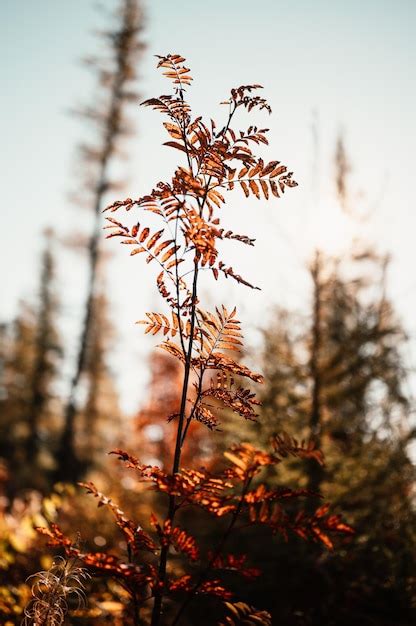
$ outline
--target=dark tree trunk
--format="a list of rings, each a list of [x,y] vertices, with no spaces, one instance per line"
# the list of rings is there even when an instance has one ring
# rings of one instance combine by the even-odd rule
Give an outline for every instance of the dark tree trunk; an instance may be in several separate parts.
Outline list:
[[[309,426],[311,439],[315,442],[317,449],[321,444],[322,417],[321,402],[321,395],[322,385],[320,360],[322,341],[322,292],[321,269],[321,259],[318,251],[311,269],[311,273],[313,284],[313,311],[312,336],[310,362],[310,374],[312,382],[312,399]],[[315,492],[319,492],[323,477],[323,467],[311,459],[308,463],[308,489]]]
[[[109,168],[117,152],[117,144],[122,135],[128,134],[124,112],[126,104],[137,96],[127,88],[136,75],[134,65],[139,53],[143,47],[139,40],[142,18],[138,0],[121,0],[119,15],[119,28],[113,32],[107,33],[106,37],[113,49],[113,68],[106,73],[97,65],[97,71],[101,82],[105,74],[104,84],[107,84],[110,75],[109,98],[108,108],[105,112],[85,110],[84,117],[98,121],[102,139],[102,146],[97,156],[95,148],[85,151],[85,159],[95,162],[97,166],[96,179],[91,204],[94,214],[94,227],[88,247],[89,278],[81,332],[78,345],[74,373],[71,380],[68,398],[64,413],[64,425],[57,452],[57,468],[55,478],[62,481],[77,481],[86,469],[77,457],[75,442],[76,426],[76,418],[78,413],[77,396],[81,380],[86,368],[89,339],[94,322],[93,307],[96,289],[97,273],[100,260],[101,214],[103,207],[105,194],[112,186],[109,177]]]

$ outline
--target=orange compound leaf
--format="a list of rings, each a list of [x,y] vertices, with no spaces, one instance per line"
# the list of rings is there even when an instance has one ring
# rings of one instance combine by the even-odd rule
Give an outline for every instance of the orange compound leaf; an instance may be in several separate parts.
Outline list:
[[[226,617],[224,622],[220,622],[218,626],[272,626],[272,619],[270,614],[266,611],[261,611],[242,602],[232,603],[226,602],[225,605],[229,615]]]
[[[215,379],[211,379],[210,387],[202,392],[202,397],[211,397],[221,401],[223,405],[231,409],[238,414],[246,419],[255,421],[258,416],[254,407],[262,404],[256,398],[254,393],[249,389],[246,389],[240,386],[236,387],[234,379],[221,372],[218,372]]]
[[[177,149],[178,150],[186,153],[186,149],[184,145],[181,143],[174,141],[166,141],[168,142],[164,142],[163,145],[166,146]]]
[[[165,546],[172,545],[177,552],[181,552],[187,556],[191,562],[199,561],[199,548],[195,539],[184,530],[178,527],[173,527],[171,522],[168,520],[164,521],[163,528],[158,521],[154,514],[152,514],[150,520],[153,526],[158,534],[161,544]]]
[[[217,579],[213,579],[201,583],[195,593],[195,595],[210,595],[218,597],[224,600],[231,599],[233,595],[232,593],[224,587],[221,581]],[[196,584],[189,575],[185,575],[175,580],[169,582],[169,591],[173,593],[182,592],[188,593],[194,591]]]
[[[241,479],[250,476],[254,476],[262,467],[267,466],[275,465],[278,461],[275,456],[269,454],[261,450],[256,449],[251,444],[245,443],[232,446],[229,451],[224,452],[224,456],[233,464],[232,469]]]
[[[146,325],[145,334],[152,333],[150,334],[155,335],[162,331],[164,336],[169,335],[174,338],[181,329],[183,334],[185,334],[182,319],[181,321],[176,313],[172,312],[171,315],[171,322],[164,314],[158,313],[146,313],[148,320],[141,320],[135,323]]]
[[[64,549],[67,554],[72,554],[77,551],[72,542],[69,538],[65,536],[58,525],[52,522],[51,521],[49,528],[45,527],[36,527],[36,531],[45,536],[49,538],[47,545],[51,547],[59,547]]]
[[[211,267],[215,263],[218,253],[216,249],[216,238],[220,238],[218,229],[208,222],[203,219],[194,211],[188,211],[188,226],[185,231],[185,238],[188,246],[192,246],[195,250],[201,260],[202,267],[207,265]]]
[[[240,275],[235,273],[235,272],[231,266],[226,266],[221,260],[216,267],[212,268],[223,274],[226,278],[230,277],[238,283],[242,284],[252,289],[259,290],[260,288],[252,284],[246,280]]]
[[[332,550],[334,546],[333,547],[333,543],[329,537],[326,533],[322,531],[322,529],[318,527],[312,527],[312,532],[315,534],[316,538],[328,548],[328,550]],[[295,531],[296,533],[296,528]]]
[[[171,542],[177,551],[186,554],[191,561],[197,561],[199,558],[199,549],[194,538],[186,533],[186,531],[182,530],[177,527],[172,529],[170,537]]]
[[[160,294],[166,301],[170,308],[177,310],[178,306],[178,302],[176,297],[172,295],[166,285],[165,280],[165,276],[169,273],[166,271],[170,269],[168,264],[165,269],[161,271],[157,277],[156,282],[157,288]],[[178,265],[183,261],[180,259],[174,261],[175,265]]]
[[[261,158],[257,160],[253,158],[239,170],[230,170],[227,182],[227,188],[232,189],[237,182],[243,191],[246,197],[253,195],[259,199],[263,196],[267,201],[270,197],[270,193],[278,198],[284,193],[287,187],[296,187],[297,183],[292,177],[294,172],[288,172],[286,165],[281,165],[279,161],[272,161],[266,165]]]
[[[150,98],[140,104],[143,106],[149,106],[167,116],[175,122],[180,123],[188,123],[190,116],[190,105],[180,98],[175,97],[171,95],[162,95],[158,98]]]
[[[170,136],[174,139],[178,140],[182,140],[182,132],[180,128],[177,123],[172,123],[164,122],[163,125],[168,132]]]
[[[123,533],[126,541],[135,555],[139,555],[143,551],[154,553],[157,548],[156,544],[148,534],[139,526],[131,520],[127,518],[123,511],[109,498],[99,491],[92,482],[87,483],[77,483],[86,489],[87,493],[91,494],[98,499],[98,507],[103,506],[107,506],[112,512],[115,518],[117,524]]]
[[[49,528],[37,528],[36,530],[49,538],[47,546],[63,548],[67,556],[76,558],[96,574],[101,575],[107,575],[130,580],[139,586],[151,584],[155,578],[154,567],[150,564],[145,564],[141,567],[121,561],[117,556],[103,553],[83,553],[70,539],[65,536],[56,524],[51,523]]]
[[[242,143],[246,145],[251,141],[258,145],[263,144],[268,145],[268,140],[265,133],[269,132],[269,128],[264,128],[260,129],[256,126],[250,126],[246,132],[240,131],[240,135],[237,139],[235,132],[232,138],[234,144]]]
[[[244,501],[248,504],[253,504],[266,501],[271,501],[295,499],[305,497],[315,496],[316,494],[304,489],[300,489],[296,490],[283,487],[273,489],[269,489],[262,483],[253,490],[245,494]]]
[[[199,402],[192,418],[206,426],[209,430],[214,431],[219,431],[219,422],[216,416],[212,412],[210,408],[206,405]]]
[[[180,166],[177,169],[172,180],[173,193],[176,195],[181,194],[190,198],[205,198],[207,191],[204,182],[204,178],[201,176],[194,176],[191,169]],[[188,207],[189,210],[193,211],[192,207]]]
[[[284,432],[275,436],[272,442],[273,449],[278,456],[284,458],[288,456],[292,456],[304,459],[313,459],[321,465],[324,465],[324,457],[322,452],[315,447],[315,443],[312,441],[307,442],[303,441],[300,442],[295,438]]]
[[[187,592],[191,591],[193,586],[192,584],[192,580],[190,575],[184,575],[179,578],[173,581],[169,581],[169,591],[173,593],[178,592]]]
[[[179,89],[183,89],[185,85],[190,85],[191,81],[193,80],[190,74],[190,70],[183,65],[183,62],[187,59],[177,54],[169,54],[165,56],[155,55],[159,60],[157,68],[161,67],[165,69],[163,75],[172,80],[175,85],[179,85]]]
[[[155,481],[161,476],[167,475],[158,466],[154,466],[142,464],[136,457],[120,449],[116,449],[108,453],[111,455],[117,455],[119,460],[123,461],[126,465],[127,468],[137,470],[140,474],[142,478],[146,480]]]
[[[96,552],[98,553],[79,553],[78,557],[80,561],[97,575],[105,575],[128,581],[140,587],[154,584],[155,578],[155,573],[154,569],[150,564],[146,564],[139,566],[129,563],[125,563],[114,555]]]
[[[173,194],[172,186],[166,183],[159,183],[156,189],[153,189],[150,195],[145,195],[137,201],[138,204],[143,210],[148,211],[162,217],[165,222],[168,222],[176,219],[182,208],[184,203]]]
[[[253,246],[254,246],[255,242],[255,239],[248,237],[244,235],[236,234],[229,230],[224,232],[224,228],[220,230],[221,235],[221,239],[226,239],[235,240],[240,242],[246,245]]]
[[[218,555],[213,562],[211,566],[214,569],[230,571],[234,571],[249,580],[253,580],[261,575],[261,569],[246,567],[247,555],[240,555],[228,554],[226,555]]]
[[[179,361],[184,362],[185,360],[185,356],[182,350],[179,346],[172,342],[168,340],[157,346],[158,347],[164,350],[179,360]]]
[[[256,84],[251,85],[243,85],[237,88],[233,88],[231,91],[231,100],[238,106],[243,106],[250,112],[254,108],[264,109],[271,113],[272,111],[266,100],[256,95],[250,95],[252,91],[255,91],[263,88],[262,85]]]
[[[321,506],[313,515],[309,515],[302,511],[298,512],[294,517],[289,515],[284,511],[279,502],[280,498],[271,498],[265,491],[263,499],[259,499],[251,493],[247,494],[248,498],[247,502],[250,522],[255,523],[265,524],[275,533],[280,533],[287,540],[289,533],[294,533],[306,541],[321,542],[329,549],[333,549],[333,535],[338,534],[352,535],[354,531],[348,524],[344,523],[339,515],[328,515],[328,505]],[[309,495],[307,492],[301,495]]]
[[[232,599],[233,593],[224,586],[221,581],[217,579],[214,579],[203,582],[196,593],[199,594],[216,596],[224,600]]]
[[[326,503],[320,507],[315,511],[314,516],[315,519],[319,519],[324,517],[326,516],[328,512],[330,507],[328,503]]]
[[[123,450],[119,449],[116,449],[109,452],[109,455],[117,455],[119,459],[125,462],[126,466],[132,469],[136,469],[141,472],[147,469],[149,466],[143,464],[134,456]]]
[[[226,373],[242,376],[250,379],[261,384],[264,380],[262,375],[253,371],[249,368],[240,363],[238,363],[227,355],[220,352],[213,352],[206,358],[195,358],[192,363],[196,366],[201,366],[207,369],[211,369]]]
[[[110,217],[107,217],[106,220],[108,224],[102,228],[105,229],[109,229],[117,227],[118,228],[128,235],[129,231],[127,227],[125,226],[120,222],[114,218]]]
[[[240,322],[236,317],[236,309],[230,312],[223,306],[221,311],[216,307],[216,314],[214,314],[199,308],[197,312],[198,333],[196,339],[199,344],[198,351],[201,358],[207,361],[212,357],[219,354],[218,350],[223,350],[240,351],[243,344],[241,340],[242,339],[241,326]]]
[[[224,196],[217,190],[212,188],[208,191],[207,195],[208,201],[211,201],[216,207],[220,208],[225,202]],[[218,161],[212,161],[212,159],[209,163],[211,164],[211,168]],[[205,161],[205,165],[207,168],[207,164]],[[221,163],[220,159],[218,163]]]
[[[326,520],[325,527],[329,530],[333,532],[349,535],[355,534],[354,528],[347,524],[343,521],[341,515],[330,515]]]
[[[333,549],[332,535],[339,534],[343,534],[350,535],[354,534],[354,529],[350,526],[342,521],[340,515],[328,515],[329,505],[326,504],[321,507],[311,516],[307,516],[302,512],[297,515],[292,526],[292,530],[297,534],[303,538],[321,542],[329,549]]]
[[[111,218],[105,218],[111,223],[104,228],[114,229],[107,236],[107,238],[119,237],[123,237],[122,244],[127,245],[133,245],[137,246],[129,253],[132,256],[143,253],[147,253],[146,262],[149,263],[156,260],[163,269],[168,270],[165,266],[168,260],[170,269],[180,262],[176,254],[180,248],[173,239],[167,239],[158,243],[165,231],[163,228],[151,234],[149,227],[142,227],[138,222],[131,230]],[[176,258],[172,259],[173,255]]]
[[[217,517],[221,517],[235,510],[234,497],[228,492],[233,485],[224,475],[220,475],[210,474],[206,469],[196,470],[192,470],[182,469],[181,471],[173,475],[162,474],[157,481],[157,489],[170,495],[181,498],[180,506],[191,504],[198,506]]]
[[[249,504],[249,519],[252,524],[257,523],[266,525],[271,528],[274,533],[278,532],[283,535],[285,539],[287,539],[289,527],[289,519],[281,507],[277,502],[260,501],[258,502]]]
[[[138,200],[134,200],[130,198],[120,201],[116,201],[110,205],[105,208],[104,211],[108,211],[113,212],[117,211],[119,208],[123,208],[128,211],[134,206],[138,203]]]

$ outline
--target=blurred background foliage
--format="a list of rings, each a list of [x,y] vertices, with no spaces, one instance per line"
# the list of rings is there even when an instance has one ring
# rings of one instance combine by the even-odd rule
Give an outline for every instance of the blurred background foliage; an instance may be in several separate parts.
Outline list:
[[[250,538],[252,562],[264,572],[257,580],[239,584],[238,598],[271,611],[274,624],[306,626],[411,626],[416,618],[416,530],[413,404],[404,357],[407,338],[387,289],[388,257],[361,244],[340,258],[318,252],[304,271],[310,276],[309,307],[306,311],[276,309],[266,324],[262,322],[262,345],[252,349],[251,360],[265,375],[257,421],[243,421],[224,413],[220,432],[209,433],[195,423],[183,463],[195,468],[220,463],[223,450],[236,439],[267,447],[272,436],[286,431],[300,440],[312,438],[325,455],[324,467],[291,459],[268,477],[270,484],[302,488],[324,495],[357,531],[354,537],[341,540],[334,551],[256,531]],[[81,111],[96,133],[96,143],[80,147],[86,174],[77,186],[95,215],[94,230],[79,237],[87,251],[89,284],[72,375],[65,338],[60,331],[62,281],[56,276],[55,255],[65,238],[49,229],[45,234],[37,301],[22,300],[16,317],[0,325],[0,622],[8,625],[20,623],[30,595],[29,575],[51,566],[53,556],[35,529],[58,519],[62,528],[89,549],[124,554],[127,548],[107,511],[96,511],[96,503],[73,484],[79,479],[92,480],[136,520],[162,505],[135,477],[106,455],[113,448],[125,448],[146,463],[165,465],[171,457],[175,434],[167,418],[178,411],[181,388],[181,371],[169,355],[155,352],[148,361],[150,376],[146,397],[133,416],[123,413],[108,358],[117,337],[106,295],[105,266],[109,262],[101,252],[101,212],[109,193],[119,185],[109,174],[122,138],[133,133],[124,111],[136,99],[137,66],[143,46],[141,8],[137,0],[121,0],[111,30],[104,34],[112,58],[88,60],[97,74],[98,106]],[[128,596],[121,586],[103,579],[89,582],[87,609],[73,610],[67,624],[129,624]],[[341,206],[345,203],[349,168],[342,139],[337,138],[335,155],[336,187]],[[189,624],[215,624],[217,607],[203,599],[193,610]],[[201,530],[206,548],[217,542],[218,531],[201,517]],[[62,379],[71,379],[69,395],[62,390]],[[178,574],[183,570],[179,554],[174,561]]]

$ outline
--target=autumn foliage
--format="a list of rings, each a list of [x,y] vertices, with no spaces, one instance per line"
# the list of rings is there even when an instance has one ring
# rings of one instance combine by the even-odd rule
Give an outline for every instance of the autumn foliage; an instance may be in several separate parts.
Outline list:
[[[179,152],[182,160],[170,181],[158,183],[150,193],[140,198],[115,201],[107,209],[107,237],[120,239],[133,256],[142,255],[147,263],[157,266],[156,287],[164,304],[163,312],[148,312],[140,322],[146,332],[160,337],[159,347],[176,360],[182,369],[180,399],[177,411],[164,416],[174,427],[174,444],[169,463],[163,467],[146,464],[129,452],[117,449],[112,452],[142,482],[160,495],[159,508],[145,520],[130,519],[113,500],[103,494],[90,482],[81,485],[112,513],[127,545],[126,555],[85,551],[64,535],[56,524],[41,530],[49,539],[50,545],[64,549],[68,557],[75,557],[93,573],[117,579],[130,594],[132,621],[138,625],[141,611],[152,625],[182,623],[197,597],[214,597],[225,605],[218,614],[226,625],[245,623],[271,624],[270,614],[238,601],[229,577],[230,572],[249,580],[262,575],[245,550],[234,553],[227,546],[234,535],[242,536],[255,526],[267,528],[271,537],[277,534],[287,540],[292,536],[321,543],[331,550],[334,534],[352,534],[352,529],[324,503],[312,512],[300,505],[304,498],[317,495],[305,490],[267,484],[267,477],[287,458],[300,458],[323,464],[323,456],[311,442],[300,442],[285,434],[275,436],[268,450],[259,449],[249,443],[235,443],[216,467],[185,468],[182,463],[195,424],[210,431],[221,427],[221,412],[233,412],[244,420],[256,420],[259,403],[252,385],[263,381],[262,376],[239,361],[244,339],[236,309],[229,310],[221,305],[210,311],[200,302],[199,281],[202,272],[210,273],[214,282],[223,278],[236,281],[247,288],[255,288],[252,279],[243,278],[219,252],[219,242],[234,240],[253,247],[254,239],[222,226],[226,194],[236,189],[242,191],[244,196],[275,200],[297,184],[285,165],[277,160],[266,162],[255,154],[256,145],[267,144],[267,129],[252,126],[239,132],[232,127],[238,110],[272,112],[266,100],[258,95],[261,85],[247,85],[232,89],[229,98],[221,104],[228,108],[224,125],[193,116],[184,92],[193,80],[183,57],[175,54],[158,57],[157,65],[172,84],[172,93],[145,101],[143,105],[153,108],[167,118],[163,123],[169,137],[165,145]],[[208,548],[197,536],[198,528],[192,529],[192,519],[203,515],[202,529],[213,520],[218,526],[216,544]],[[180,566],[173,565],[181,554]]]

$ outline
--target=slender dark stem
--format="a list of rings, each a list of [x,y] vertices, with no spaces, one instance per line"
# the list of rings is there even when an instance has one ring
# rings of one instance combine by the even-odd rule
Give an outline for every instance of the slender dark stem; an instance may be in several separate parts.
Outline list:
[[[174,237],[175,241],[175,276],[176,298],[176,309],[178,320],[179,329],[179,333],[182,350],[184,355],[186,354],[184,339],[184,334],[181,322],[181,316],[180,293],[180,285],[178,267],[177,243],[178,231],[178,221],[180,206],[179,204],[176,215],[175,228],[175,233]]]
[[[133,610],[133,614],[134,626],[139,626],[139,605],[137,596],[136,592],[133,588],[129,587],[129,591],[132,598]],[[127,546],[128,557],[130,564],[132,561],[132,553],[130,545]]]
[[[186,436],[188,430],[190,425],[193,418],[202,394],[203,378],[206,370],[206,366],[202,365],[200,370],[199,381],[198,385],[197,396],[195,400],[193,408],[187,419],[185,427],[182,438],[181,446],[183,446]],[[224,328],[223,324],[220,330],[219,330],[216,338],[206,358],[206,362],[208,360],[216,348],[219,341],[220,341]]]
[[[234,527],[241,512],[244,502],[244,498],[248,490],[252,480],[252,476],[250,474],[245,480],[238,504],[232,516],[230,523],[221,539],[206,568],[200,575],[194,586],[188,594],[186,598],[172,622],[171,626],[176,626],[181,618],[183,614],[195,597],[198,590],[209,574],[215,562],[223,550],[224,546],[228,539]]]
[[[202,366],[200,369],[198,385],[197,395],[195,400],[191,411],[186,421],[186,422],[181,441],[181,447],[183,447],[188,430],[195,413],[196,409],[201,398],[202,393],[203,377],[205,370]]]
[[[182,433],[184,424],[186,407],[187,396],[192,359],[192,352],[196,313],[196,303],[198,272],[198,258],[196,254],[194,262],[195,268],[192,293],[191,316],[190,335],[188,345],[188,350],[186,355],[184,377],[180,411],[178,423],[172,474],[176,474],[180,466],[181,449]],[[158,574],[159,580],[159,587],[155,594],[155,600],[153,608],[151,626],[158,626],[160,620],[164,590],[169,544],[161,548]],[[176,513],[175,496],[169,495],[169,501],[167,518],[172,524]]]
[[[190,422],[188,419],[184,430],[186,406],[190,374],[192,367],[192,354],[196,316],[197,292],[199,265],[199,256],[196,251],[194,259],[194,271],[191,304],[191,320],[188,347],[185,357],[185,367],[180,410],[179,414],[172,472],[173,475],[179,472],[181,453]],[[158,586],[155,592],[155,599],[152,613],[151,626],[158,626],[161,618],[165,584],[169,545],[161,547],[158,574]],[[191,172],[193,175],[192,158],[188,148],[187,137],[187,125],[185,120],[176,119],[181,129],[187,160]],[[173,522],[177,509],[174,495],[170,495],[166,520]],[[199,208],[199,214],[202,215],[207,198],[212,175],[206,183],[205,193],[202,198],[196,198]],[[236,107],[230,111],[227,123],[223,131],[223,135],[228,128]],[[184,101],[182,87],[179,91],[180,99]],[[230,531],[235,525],[233,521]],[[176,276],[178,282],[178,273]]]

